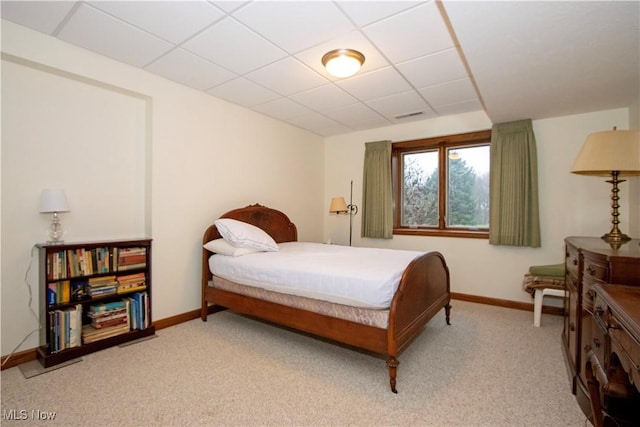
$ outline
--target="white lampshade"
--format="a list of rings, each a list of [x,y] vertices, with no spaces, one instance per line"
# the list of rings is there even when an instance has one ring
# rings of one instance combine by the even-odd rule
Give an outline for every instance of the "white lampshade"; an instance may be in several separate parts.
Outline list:
[[[359,71],[365,60],[365,58],[363,54],[357,51],[349,49],[336,49],[325,54],[322,59],[322,63],[330,74],[336,77],[343,78],[350,77]]]
[[[332,213],[343,213],[348,212],[348,210],[345,199],[342,197],[335,197],[331,199],[330,209],[329,212]]]
[[[68,212],[69,208],[65,193],[63,189],[44,189],[41,194],[40,203],[40,212],[43,213]]]
[[[629,130],[612,130],[593,133],[588,136],[571,169],[572,173],[597,176],[610,176],[612,171],[619,171],[619,176],[633,176],[640,175],[640,132]]]

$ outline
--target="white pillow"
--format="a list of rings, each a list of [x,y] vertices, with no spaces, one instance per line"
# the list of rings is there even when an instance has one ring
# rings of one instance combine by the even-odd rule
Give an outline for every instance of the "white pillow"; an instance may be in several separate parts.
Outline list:
[[[221,236],[229,243],[237,247],[253,248],[263,251],[278,251],[279,247],[272,237],[261,229],[253,225],[237,220],[226,218],[222,218],[215,221],[215,224]]]
[[[252,248],[242,247],[237,247],[232,245],[226,241],[222,238],[219,238],[206,243],[202,246],[211,252],[218,254],[237,257],[240,256],[253,253],[260,252],[260,250]]]

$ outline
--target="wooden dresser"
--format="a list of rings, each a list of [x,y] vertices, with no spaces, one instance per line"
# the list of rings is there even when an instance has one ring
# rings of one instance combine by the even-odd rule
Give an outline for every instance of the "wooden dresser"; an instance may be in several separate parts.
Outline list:
[[[595,284],[594,288],[593,339],[594,344],[586,363],[587,384],[593,415],[594,427],[611,425],[620,426],[640,426],[640,286],[632,286],[601,284]]]
[[[564,325],[562,337],[562,345],[571,385],[571,389],[584,413],[591,417],[590,401],[587,384],[586,365],[592,350],[602,345],[602,337],[595,326],[592,317],[594,310],[595,284],[610,284],[640,286],[640,239],[633,239],[615,249],[599,237],[567,237],[565,241],[566,284],[567,288],[564,304]]]

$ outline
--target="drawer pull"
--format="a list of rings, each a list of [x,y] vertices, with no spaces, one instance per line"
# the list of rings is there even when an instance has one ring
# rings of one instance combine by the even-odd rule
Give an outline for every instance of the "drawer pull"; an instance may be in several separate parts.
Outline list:
[[[586,294],[587,294],[587,295],[592,301],[595,297],[595,291],[593,289],[589,289]]]
[[[605,310],[604,310],[602,306],[599,305],[595,307],[595,311],[594,309],[596,315],[601,316],[603,315]]]
[[[620,325],[618,323],[615,319],[610,319],[609,324],[609,328],[612,329],[621,329]]]
[[[576,266],[578,265],[578,261],[575,257],[572,261],[572,264]]]
[[[589,275],[593,276],[594,275],[596,271],[594,267],[592,265],[588,265],[586,269]]]
[[[575,331],[576,329],[575,325],[572,321],[569,325],[570,332],[571,331]]]
[[[593,339],[594,345],[595,348],[600,348],[601,344],[599,339],[598,338],[595,338]]]

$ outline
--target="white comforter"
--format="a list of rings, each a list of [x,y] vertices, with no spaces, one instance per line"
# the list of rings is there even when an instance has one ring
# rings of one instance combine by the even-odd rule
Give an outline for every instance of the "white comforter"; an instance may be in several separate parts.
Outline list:
[[[209,260],[210,271],[215,275],[240,284],[259,287],[273,291],[323,300],[358,307],[381,309],[388,309],[404,270],[409,263],[425,252],[386,249],[351,247],[304,242],[279,243],[280,250],[276,252],[262,252],[235,257],[222,255],[212,255]]]

